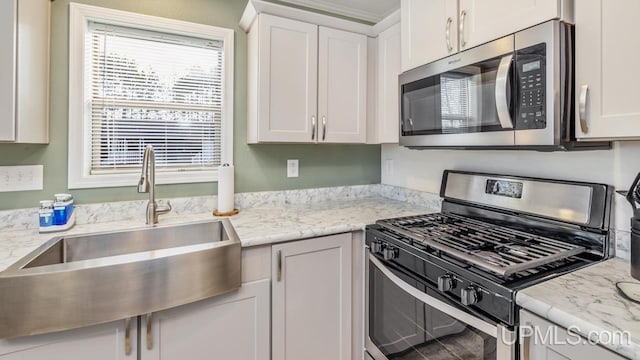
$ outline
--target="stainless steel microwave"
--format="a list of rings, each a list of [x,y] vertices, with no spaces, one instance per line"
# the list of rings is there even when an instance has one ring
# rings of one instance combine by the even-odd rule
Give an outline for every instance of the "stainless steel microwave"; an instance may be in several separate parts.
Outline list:
[[[608,148],[610,143],[576,143],[573,124],[574,114],[574,94],[573,25],[553,20],[402,73],[399,78],[400,96],[400,144],[407,147],[426,148],[509,148],[546,150],[563,150],[581,148]]]

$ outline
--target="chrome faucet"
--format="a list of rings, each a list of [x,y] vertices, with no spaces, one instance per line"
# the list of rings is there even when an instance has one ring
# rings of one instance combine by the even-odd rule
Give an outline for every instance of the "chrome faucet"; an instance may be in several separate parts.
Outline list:
[[[170,212],[172,208],[170,203],[168,200],[166,206],[158,206],[155,197],[155,152],[152,145],[147,145],[144,151],[141,177],[138,184],[138,193],[149,193],[149,200],[146,211],[146,224],[149,225],[158,223],[158,216]]]

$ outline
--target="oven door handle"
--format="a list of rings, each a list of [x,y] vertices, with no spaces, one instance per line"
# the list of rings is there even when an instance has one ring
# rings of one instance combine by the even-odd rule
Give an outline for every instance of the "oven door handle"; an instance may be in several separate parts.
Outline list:
[[[503,57],[500,62],[497,73],[495,87],[495,94],[497,114],[502,128],[507,129],[513,129],[514,125],[511,116],[509,108],[508,92],[510,91],[509,82],[510,71],[512,66],[513,54],[508,55]]]
[[[458,320],[487,334],[492,337],[497,338],[498,336],[498,327],[492,324],[488,323],[461,310],[432,297],[405,282],[394,274],[379,260],[373,256],[369,257],[370,262],[378,268],[387,278],[404,291],[420,301]]]

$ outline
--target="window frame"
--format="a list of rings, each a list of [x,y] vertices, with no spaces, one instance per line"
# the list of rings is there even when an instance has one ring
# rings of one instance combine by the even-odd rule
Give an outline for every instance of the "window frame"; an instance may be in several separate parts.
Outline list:
[[[138,182],[140,175],[136,173],[91,174],[91,144],[89,140],[91,135],[90,122],[90,99],[87,95],[90,85],[85,80],[85,36],[88,31],[89,21],[147,30],[223,41],[224,60],[221,149],[221,163],[233,164],[234,56],[234,30],[230,29],[141,14],[74,3],[70,3],[69,22],[69,92],[68,189],[134,186]],[[218,170],[180,171],[164,171],[156,173],[156,184],[170,184],[216,182],[218,178]]]

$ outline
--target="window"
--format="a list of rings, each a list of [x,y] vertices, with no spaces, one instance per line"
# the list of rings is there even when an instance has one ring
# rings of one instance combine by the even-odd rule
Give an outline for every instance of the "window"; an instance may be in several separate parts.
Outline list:
[[[76,4],[71,4],[70,59],[69,188],[77,188],[134,185],[139,178],[143,151],[146,145],[153,145],[156,151],[157,183],[181,183],[215,181],[217,177],[217,166],[224,162],[232,163],[233,30],[171,20]]]

